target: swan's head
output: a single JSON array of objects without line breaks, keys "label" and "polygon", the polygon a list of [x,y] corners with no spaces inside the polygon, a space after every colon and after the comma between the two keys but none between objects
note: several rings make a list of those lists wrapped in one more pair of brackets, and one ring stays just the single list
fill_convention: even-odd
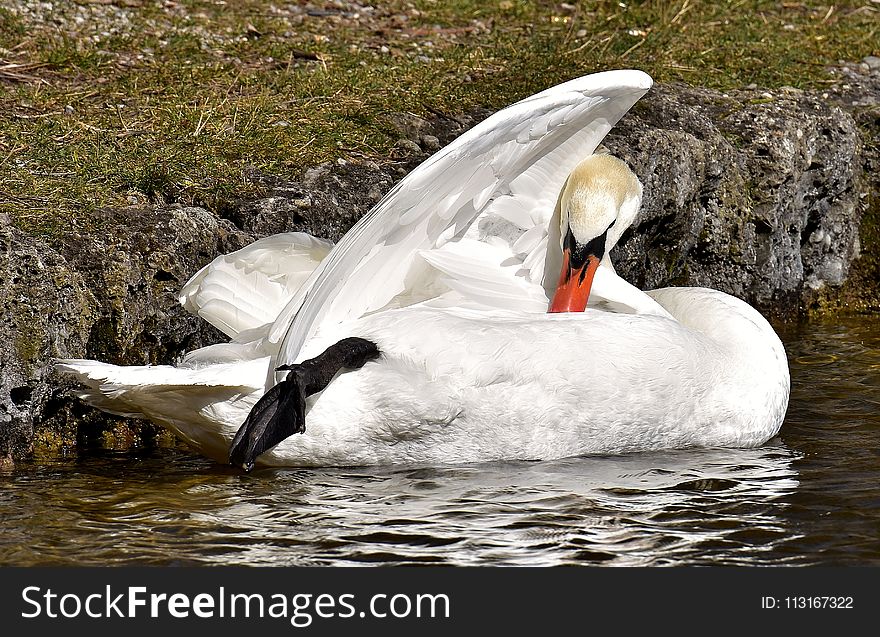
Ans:
[{"label": "swan's head", "polygon": [[587,158],[576,167],[567,180],[559,199],[561,247],[563,252],[562,267],[556,292],[550,306],[550,312],[582,311],[586,308],[594,274],[601,261],[610,264],[608,254],[625,230],[634,220],[641,201],[642,187],[638,179],[623,161],[606,154],[597,154]]}]

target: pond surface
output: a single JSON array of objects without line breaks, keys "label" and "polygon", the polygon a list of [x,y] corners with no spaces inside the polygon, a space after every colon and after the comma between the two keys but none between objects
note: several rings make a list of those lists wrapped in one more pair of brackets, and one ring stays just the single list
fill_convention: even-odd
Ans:
[{"label": "pond surface", "polygon": [[134,454],[94,453],[70,460],[21,466],[0,476],[0,565],[200,565],[273,565],[438,563],[460,565],[547,565],[570,564],[653,565],[880,565],[880,319],[869,317],[779,328],[790,357],[793,391],[787,419],[779,436],[761,448],[748,450],[693,450],[610,457],[410,469],[259,470],[247,475],[175,449],[158,449]]}]

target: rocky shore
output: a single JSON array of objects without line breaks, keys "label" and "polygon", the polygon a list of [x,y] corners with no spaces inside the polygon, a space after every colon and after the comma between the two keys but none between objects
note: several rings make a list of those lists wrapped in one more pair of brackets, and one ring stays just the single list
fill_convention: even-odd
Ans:
[{"label": "rocky shore", "polygon": [[[872,59],[836,70],[840,81],[823,92],[750,88],[724,93],[678,85],[657,85],[610,134],[605,145],[633,167],[646,188],[642,211],[614,253],[618,272],[640,288],[689,285],[714,287],[743,298],[774,319],[792,319],[814,311],[878,310],[877,222],[880,217],[880,67]],[[0,287],[3,309],[0,321],[0,459],[7,463],[41,452],[61,452],[92,443],[121,447],[140,444],[159,434],[150,424],[107,418],[70,397],[71,386],[51,371],[54,357],[94,358],[121,364],[169,363],[188,350],[223,339],[223,335],[179,306],[176,295],[184,282],[210,259],[269,234],[297,229],[335,241],[403,176],[428,155],[490,113],[478,111],[464,115],[435,113],[429,120],[401,114],[388,119],[401,136],[394,156],[381,164],[353,158],[303,169],[298,175],[251,175],[262,183],[266,196],[220,211],[174,205],[102,210],[92,231],[42,238],[27,235],[0,214]]]}]

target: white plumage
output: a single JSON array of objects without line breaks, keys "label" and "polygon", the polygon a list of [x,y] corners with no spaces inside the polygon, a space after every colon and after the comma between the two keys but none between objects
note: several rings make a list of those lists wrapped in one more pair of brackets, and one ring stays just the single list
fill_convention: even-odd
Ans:
[{"label": "white plumage", "polygon": [[[643,293],[616,276],[606,252],[593,280],[590,308],[581,313],[547,314],[562,259],[560,244],[566,228],[607,241],[608,251],[636,215],[642,188],[625,180],[579,190],[586,182],[573,173],[568,196],[560,198],[569,175],[652,83],[639,71],[616,71],[579,78],[535,95],[497,113],[424,162],[402,181],[331,250],[330,245],[297,232],[268,238],[207,265],[182,289],[181,303],[228,334],[233,341],[191,352],[180,367],[118,367],[90,361],[62,361],[59,369],[76,375],[87,387],[80,394],[86,401],[113,413],[144,416],[169,427],[207,456],[226,462],[231,440],[255,403],[275,381],[274,367],[312,358],[340,339],[356,335],[376,343],[383,355],[358,370],[339,373],[323,391],[307,399],[306,433],[288,438],[259,458],[268,465],[347,465],[560,458],[565,456],[695,446],[755,446],[778,432],[788,403],[789,381],[785,352],[770,325],[749,305],[715,290],[672,288]],[[591,217],[570,207],[568,197],[586,208],[614,199],[612,225],[601,210]],[[610,160],[593,162],[593,169],[613,166]]]},{"label": "white plumage", "polygon": [[271,323],[333,247],[332,243],[301,233],[284,233],[261,239],[240,250],[217,258],[194,275],[183,288],[180,295],[180,302],[189,311],[203,318],[232,338],[243,332]]}]

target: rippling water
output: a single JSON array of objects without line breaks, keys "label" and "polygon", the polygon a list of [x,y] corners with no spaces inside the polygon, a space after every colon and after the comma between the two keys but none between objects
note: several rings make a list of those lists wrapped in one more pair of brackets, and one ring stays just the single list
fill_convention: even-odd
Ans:
[{"label": "rippling water", "polygon": [[779,437],[757,450],[691,450],[626,456],[410,469],[261,470],[247,475],[172,448],[132,454],[91,454],[73,460],[19,467],[0,477],[0,565],[207,564],[264,565],[440,563],[462,565],[504,564],[519,565],[596,564],[627,565],[819,564],[880,564],[880,325],[875,317],[780,328],[791,360],[793,391],[788,416]]}]

